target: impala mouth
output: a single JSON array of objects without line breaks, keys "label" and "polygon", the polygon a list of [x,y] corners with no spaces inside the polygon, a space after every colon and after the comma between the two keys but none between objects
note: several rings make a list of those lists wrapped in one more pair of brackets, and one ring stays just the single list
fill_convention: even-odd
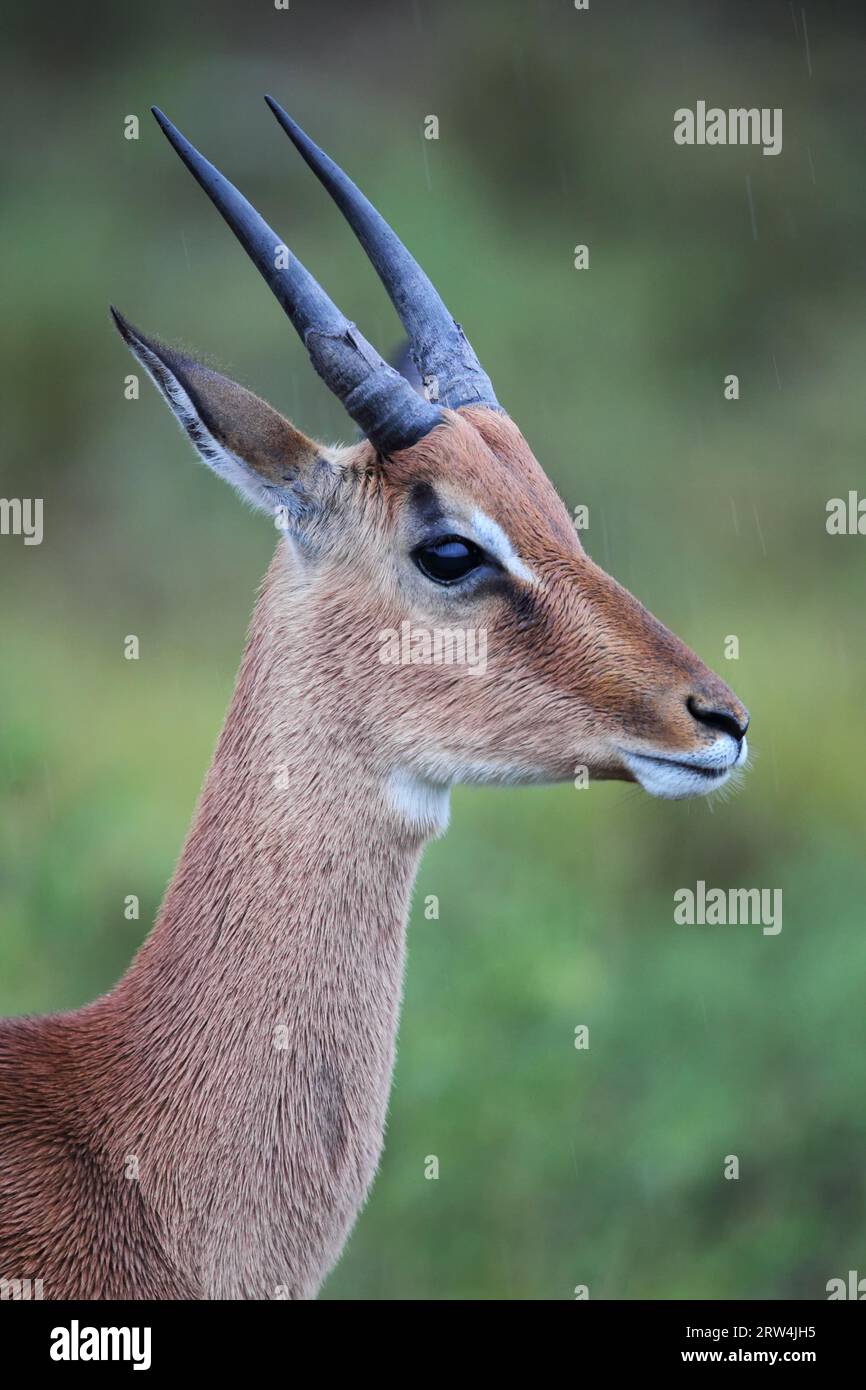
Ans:
[{"label": "impala mouth", "polygon": [[636,781],[650,794],[665,799],[681,799],[706,794],[726,784],[734,771],[745,763],[748,755],[746,738],[738,743],[731,737],[725,736],[704,753],[685,757],[661,754],[647,754],[624,750],[621,754],[623,762]]}]

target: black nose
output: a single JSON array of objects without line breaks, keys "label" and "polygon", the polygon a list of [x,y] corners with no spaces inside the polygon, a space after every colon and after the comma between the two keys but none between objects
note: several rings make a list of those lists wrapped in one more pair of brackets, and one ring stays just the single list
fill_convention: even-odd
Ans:
[{"label": "black nose", "polygon": [[698,722],[710,728],[729,734],[739,742],[745,737],[749,724],[749,714],[742,706],[724,707],[707,704],[695,696],[690,696],[686,702],[688,710]]}]

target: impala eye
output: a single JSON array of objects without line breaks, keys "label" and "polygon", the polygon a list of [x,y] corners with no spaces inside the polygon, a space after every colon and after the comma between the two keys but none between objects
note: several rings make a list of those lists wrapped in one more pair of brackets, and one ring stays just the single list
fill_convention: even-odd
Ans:
[{"label": "impala eye", "polygon": [[472,542],[456,536],[447,536],[435,542],[419,546],[413,553],[412,557],[420,570],[430,579],[439,584],[454,584],[481,565],[485,558],[484,552]]}]

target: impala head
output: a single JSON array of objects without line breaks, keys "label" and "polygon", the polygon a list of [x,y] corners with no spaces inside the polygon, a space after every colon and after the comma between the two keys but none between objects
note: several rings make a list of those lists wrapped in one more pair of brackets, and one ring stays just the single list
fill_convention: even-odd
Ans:
[{"label": "impala head", "polygon": [[592,777],[636,781],[655,796],[679,798],[715,790],[746,760],[747,711],[722,681],[584,552],[570,517],[515,424],[502,409],[476,355],[421,268],[361,192],[270,98],[277,119],[349,221],[380,277],[405,327],[424,394],[381,358],[244,198],[156,111],[157,119],[172,145],[218,208],[288,313],[318,371],[363,432],[361,442],[342,449],[316,444],[250,392],[192,360],[145,337],[115,313],[118,327],[207,463],[282,525],[323,662],[331,661],[342,702],[351,701],[356,730],[371,729],[383,771],[407,801],[457,782],[535,782],[571,779],[581,767]]}]

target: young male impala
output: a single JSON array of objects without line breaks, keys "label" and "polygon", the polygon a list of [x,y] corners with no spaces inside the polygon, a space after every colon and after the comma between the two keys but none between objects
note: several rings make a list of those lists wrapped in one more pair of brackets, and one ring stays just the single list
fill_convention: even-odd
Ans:
[{"label": "young male impala", "polygon": [[[362,441],[341,449],[317,444],[249,391],[144,335],[115,313],[117,327],[207,464],[283,528],[256,607],[236,689],[184,850],[153,930],[125,976],[108,995],[72,1014],[7,1020],[0,1027],[0,1278],[41,1278],[48,1298],[301,1298],[313,1296],[343,1247],[378,1165],[394,1054],[410,891],[424,842],[444,831],[454,783],[541,783],[571,779],[580,765],[595,779],[633,780],[658,797],[679,798],[715,790],[746,760],[747,712],[722,681],[584,553],[568,514],[429,279],[361,192],[273,101],[270,109],[355,231],[403,321],[426,395],[384,362],[244,198],[156,111],[162,130],[250,255],[293,322],[316,369],[361,429]],[[409,620],[414,628],[483,629],[487,635],[487,668],[383,662],[380,636]]]}]

